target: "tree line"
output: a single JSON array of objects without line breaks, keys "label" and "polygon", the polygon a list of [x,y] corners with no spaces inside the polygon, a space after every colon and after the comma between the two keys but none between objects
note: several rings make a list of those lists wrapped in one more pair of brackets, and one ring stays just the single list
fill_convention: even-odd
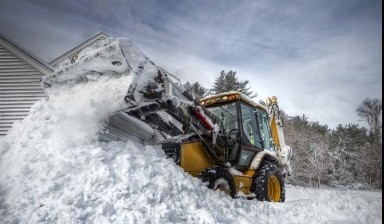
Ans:
[{"label": "tree line", "polygon": [[[382,132],[381,125],[382,101],[377,99],[370,99],[366,98],[361,104],[356,111],[360,117],[366,120],[375,120],[368,128],[360,127],[356,124],[343,125],[339,124],[335,129],[329,129],[327,125],[323,125],[316,122],[310,122],[305,115],[299,116],[289,116],[284,114],[285,125],[284,130],[286,142],[293,148],[294,152],[291,162],[293,171],[292,176],[287,179],[292,184],[303,186],[315,186],[319,187],[323,185],[334,187],[373,188],[382,188]],[[370,113],[360,113],[363,111]]]},{"label": "tree line", "polygon": [[[305,115],[297,116],[290,116],[282,112],[285,126],[284,131],[287,144],[291,146],[293,150],[293,156],[291,161],[291,165],[293,170],[292,175],[287,178],[288,183],[301,186],[321,186],[359,188],[382,188],[382,100],[366,98],[356,110],[357,115],[366,121],[368,128],[365,128],[353,123],[346,125],[339,124],[335,129],[331,129],[326,125],[311,121]],[[207,95],[230,91],[239,91],[252,98],[257,96],[256,92],[251,91],[249,80],[239,81],[234,70],[227,71],[229,72],[222,71],[216,79],[212,88],[208,89],[204,87],[197,82],[184,84],[184,88],[196,98],[201,98]]]}]

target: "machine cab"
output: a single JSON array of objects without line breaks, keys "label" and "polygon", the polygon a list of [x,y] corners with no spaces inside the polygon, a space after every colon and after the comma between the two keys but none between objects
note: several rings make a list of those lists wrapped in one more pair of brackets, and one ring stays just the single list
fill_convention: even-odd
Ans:
[{"label": "machine cab", "polygon": [[266,150],[274,151],[275,150],[270,128],[267,110],[262,106],[255,103],[246,96],[238,92],[231,92],[221,94],[201,100],[202,104],[212,113],[218,118],[219,130],[219,134],[225,138],[227,143],[226,161],[239,170],[247,170],[256,154],[261,151]]}]

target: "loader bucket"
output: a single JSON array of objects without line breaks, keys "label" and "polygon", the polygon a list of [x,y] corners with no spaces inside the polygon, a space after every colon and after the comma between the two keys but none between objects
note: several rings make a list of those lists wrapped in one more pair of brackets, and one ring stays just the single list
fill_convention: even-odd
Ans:
[{"label": "loader bucket", "polygon": [[66,67],[59,68],[53,73],[47,76],[43,77],[41,83],[44,88],[49,88],[61,85],[75,85],[81,82],[97,81],[102,76],[119,77],[125,75],[132,76],[132,80],[127,88],[127,93],[123,100],[127,103],[126,108],[109,115],[106,119],[104,129],[100,131],[99,135],[100,139],[106,141],[132,139],[141,142],[147,142],[156,137],[157,132],[150,125],[148,121],[143,120],[139,117],[133,117],[128,114],[133,108],[138,107],[143,104],[170,98],[168,96],[178,94],[177,99],[183,99],[182,94],[177,91],[177,84],[172,81],[171,75],[156,65],[145,56],[142,51],[135,46],[132,42],[124,38],[114,39],[110,38],[105,40],[96,46],[87,48],[81,51],[76,62]]},{"label": "loader bucket", "polygon": [[57,69],[55,72],[47,76],[43,77],[41,81],[43,88],[49,88],[56,85],[72,85],[81,82],[85,82],[97,80],[101,76],[115,76],[128,75],[133,76],[133,80],[130,86],[127,86],[127,96],[125,100],[132,105],[137,105],[143,102],[149,101],[160,98],[165,95],[164,82],[164,70],[157,66],[145,56],[143,52],[139,49],[129,40],[124,38],[114,39],[111,38],[106,40],[96,48],[88,48],[79,53],[79,57],[77,61],[69,66]]}]

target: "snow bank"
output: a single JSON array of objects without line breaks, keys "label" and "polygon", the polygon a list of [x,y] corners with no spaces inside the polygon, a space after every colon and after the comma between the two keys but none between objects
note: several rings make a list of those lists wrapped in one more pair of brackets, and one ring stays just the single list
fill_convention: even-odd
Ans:
[{"label": "snow bank", "polygon": [[103,125],[103,119],[110,113],[125,106],[123,98],[133,77],[127,74],[123,76],[100,76],[97,81],[90,81],[72,86],[57,86],[48,90],[48,99],[41,100],[32,107],[30,115],[21,122],[17,123],[8,135],[0,139],[0,223],[192,223],[372,223],[381,223],[382,196],[381,192],[367,194],[351,191],[318,190],[288,186],[286,195],[287,203],[271,203],[242,199],[232,199],[223,193],[208,190],[204,184],[184,172],[170,160],[166,159],[159,147],[144,146],[133,142],[98,142],[96,134]]}]

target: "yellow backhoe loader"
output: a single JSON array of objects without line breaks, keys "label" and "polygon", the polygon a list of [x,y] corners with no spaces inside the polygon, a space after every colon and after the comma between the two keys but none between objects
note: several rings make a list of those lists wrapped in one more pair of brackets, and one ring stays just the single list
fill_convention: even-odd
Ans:
[{"label": "yellow backhoe loader", "polygon": [[262,201],[284,202],[285,198],[285,192],[283,175],[291,173],[289,162],[291,154],[291,149],[285,145],[282,122],[276,98],[268,98],[266,103],[258,104],[240,92],[228,92],[210,96],[200,100],[195,99],[179,84],[175,80],[174,76],[157,66],[151,61],[130,41],[126,39],[115,39],[109,38],[89,49],[84,53],[80,52],[77,61],[70,65],[57,69],[53,74],[43,77],[41,86],[48,88],[58,85],[74,85],[79,82],[95,81],[102,76],[118,76],[127,75],[132,76],[125,98],[126,107],[108,116],[105,121],[105,126],[99,133],[99,141],[112,141],[130,139],[146,144],[161,145],[166,155],[171,158],[187,172],[205,182],[208,188],[224,191],[234,198],[238,197],[255,198]]},{"label": "yellow backhoe loader", "polygon": [[[207,97],[201,100],[200,104],[207,112],[200,116],[203,123],[207,113],[216,122],[208,122],[218,124],[217,130],[213,125],[210,129],[214,130],[212,135],[217,131],[216,143],[212,147],[213,153],[209,153],[206,145],[213,140],[214,136],[202,136],[197,134],[176,142],[166,140],[162,142],[163,148],[168,156],[172,157],[185,171],[207,183],[208,188],[223,190],[233,197],[239,197],[256,198],[263,201],[283,202],[285,198],[285,191],[283,173],[290,173],[289,162],[291,151],[289,147],[285,145],[282,133],[281,119],[278,115],[277,101],[275,97],[268,100],[266,106],[256,103],[242,93],[236,92],[229,92]],[[285,148],[280,148],[283,143]]]}]

